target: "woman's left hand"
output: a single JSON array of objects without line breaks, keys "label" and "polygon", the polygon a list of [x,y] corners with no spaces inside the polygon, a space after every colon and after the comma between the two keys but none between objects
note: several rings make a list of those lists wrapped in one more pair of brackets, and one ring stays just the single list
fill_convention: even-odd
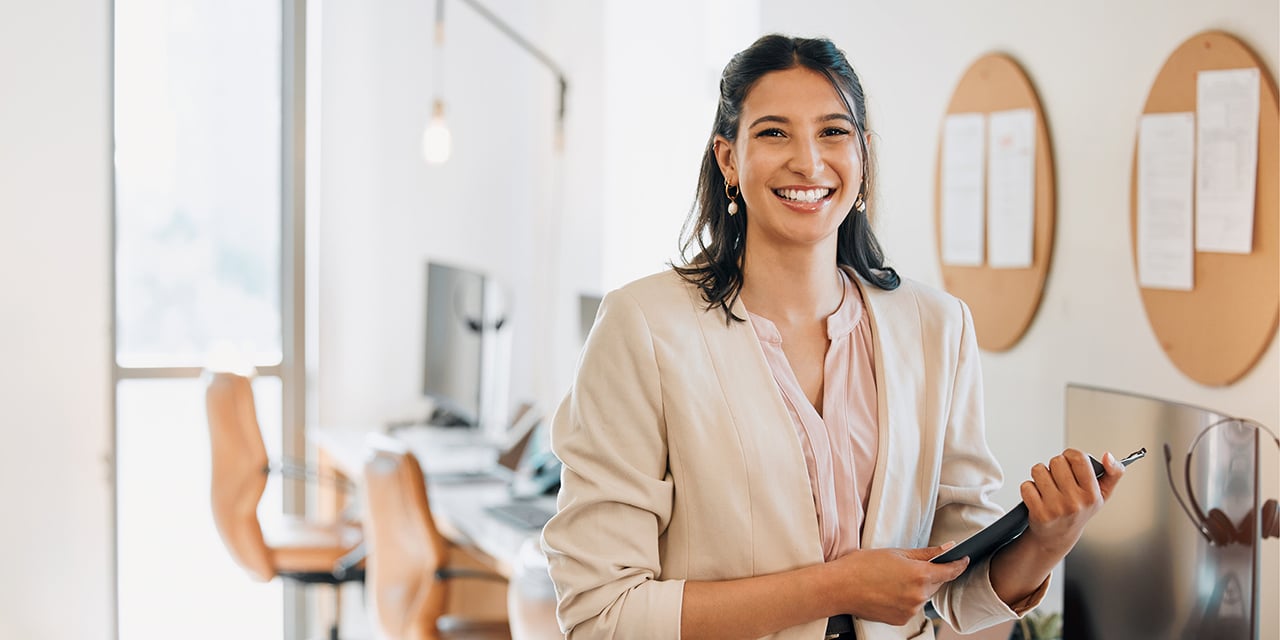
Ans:
[{"label": "woman's left hand", "polygon": [[1077,449],[1068,449],[1047,463],[1034,465],[1031,472],[1032,480],[1023,482],[1020,488],[1029,513],[1029,528],[1027,534],[1042,550],[1063,557],[1079,539],[1088,520],[1096,514],[1111,495],[1124,473],[1124,468],[1109,451],[1102,458],[1105,474],[1097,479],[1088,456]]}]

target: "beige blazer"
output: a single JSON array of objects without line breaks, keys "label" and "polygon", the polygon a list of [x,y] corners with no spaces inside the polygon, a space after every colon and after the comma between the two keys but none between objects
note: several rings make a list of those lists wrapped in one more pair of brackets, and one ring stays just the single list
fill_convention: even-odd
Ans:
[{"label": "beige blazer", "polygon": [[[817,518],[800,442],[752,327],[747,322],[726,323],[722,310],[707,310],[699,291],[669,271],[634,282],[606,296],[583,353],[574,386],[554,417],[551,434],[552,449],[564,463],[557,515],[544,527],[543,544],[558,597],[558,619],[572,638],[678,638],[684,580],[724,580],[779,572],[824,562]],[[1002,514],[989,498],[1003,477],[985,442],[978,348],[969,311],[959,299],[909,280],[890,293],[855,279],[863,294],[872,324],[878,394],[880,443],[863,534],[862,547],[920,547],[966,537]],[[1018,616],[993,593],[984,561],[934,596],[934,606],[952,625],[965,633]],[[856,620],[859,640],[934,637],[922,614],[902,627]],[[774,634],[773,639],[822,639],[826,620],[818,620]],[[747,317],[740,302],[733,307],[738,317]]]}]

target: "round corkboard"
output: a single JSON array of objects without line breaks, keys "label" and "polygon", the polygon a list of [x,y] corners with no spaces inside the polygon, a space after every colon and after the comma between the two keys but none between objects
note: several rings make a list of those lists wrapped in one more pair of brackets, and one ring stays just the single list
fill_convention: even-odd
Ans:
[{"label": "round corkboard", "polygon": [[1036,134],[1035,149],[1034,238],[1031,266],[1026,268],[991,268],[984,257],[982,266],[960,266],[944,264],[942,257],[942,199],[943,135],[939,137],[937,162],[935,172],[935,230],[937,252],[945,289],[965,301],[972,311],[979,346],[989,351],[1007,351],[1019,341],[1030,325],[1039,307],[1052,254],[1056,201],[1052,146],[1038,97],[1030,81],[1016,62],[1004,54],[988,54],[975,61],[965,73],[953,93],[946,114],[969,113],[985,113],[1026,108],[1034,111]]},{"label": "round corkboard", "polygon": [[[1256,67],[1260,70],[1257,180],[1252,254],[1194,253],[1194,290],[1186,291],[1140,288],[1147,318],[1163,350],[1180,371],[1199,383],[1212,386],[1230,385],[1252,368],[1272,341],[1280,315],[1280,192],[1280,163],[1280,131],[1277,127],[1277,91],[1274,79],[1251,50],[1239,40],[1223,32],[1202,32],[1185,41],[1169,57],[1153,83],[1142,113],[1195,112],[1197,104],[1197,71]],[[1130,225],[1135,279],[1137,275],[1137,143],[1135,139],[1130,192]]]}]

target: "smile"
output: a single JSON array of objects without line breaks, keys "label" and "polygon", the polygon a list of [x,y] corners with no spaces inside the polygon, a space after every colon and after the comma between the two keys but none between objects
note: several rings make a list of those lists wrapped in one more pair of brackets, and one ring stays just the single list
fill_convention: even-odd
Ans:
[{"label": "smile", "polygon": [[774,194],[785,200],[800,203],[816,203],[830,196],[834,190],[830,188],[812,188],[802,189],[788,188],[786,189],[773,189]]}]

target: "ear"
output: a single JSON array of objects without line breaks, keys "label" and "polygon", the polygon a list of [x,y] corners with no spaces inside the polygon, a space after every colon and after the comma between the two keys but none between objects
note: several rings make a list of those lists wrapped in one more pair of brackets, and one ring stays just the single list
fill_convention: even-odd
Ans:
[{"label": "ear", "polygon": [[872,134],[870,130],[865,130],[863,134],[863,143],[859,158],[860,170],[862,174],[862,183],[864,187],[867,179],[867,162],[872,152]]},{"label": "ear", "polygon": [[727,138],[717,135],[714,140],[714,153],[718,164],[722,173],[729,184],[735,185],[739,184],[737,173],[736,159],[736,155],[733,144]]}]

